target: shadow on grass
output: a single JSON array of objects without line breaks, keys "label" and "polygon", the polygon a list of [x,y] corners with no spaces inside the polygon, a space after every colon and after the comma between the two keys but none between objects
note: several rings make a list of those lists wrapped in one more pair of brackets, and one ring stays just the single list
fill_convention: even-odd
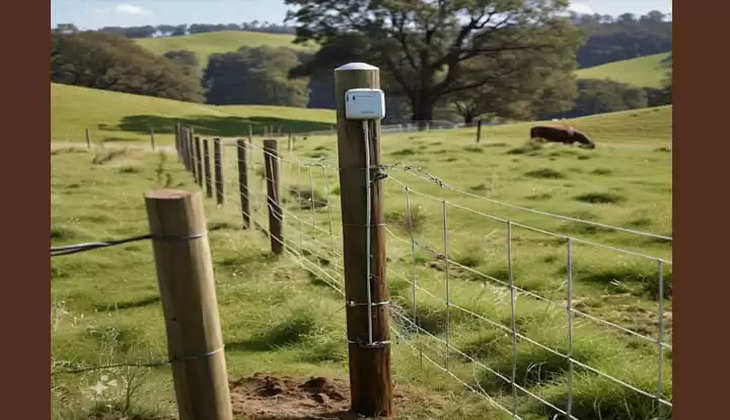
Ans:
[{"label": "shadow on grass", "polygon": [[307,335],[311,334],[317,327],[315,319],[310,314],[304,313],[299,313],[284,321],[264,332],[256,335],[249,339],[226,344],[226,350],[259,351],[267,351],[299,343],[305,339]]},{"label": "shadow on grass", "polygon": [[160,297],[156,295],[154,296],[150,296],[133,301],[120,302],[113,304],[95,305],[94,308],[98,311],[103,312],[107,312],[116,310],[121,309],[127,309],[143,307],[155,304],[160,301]]},{"label": "shadow on grass", "polygon": [[224,137],[248,135],[249,125],[253,127],[253,135],[262,135],[267,127],[271,126],[285,134],[290,130],[295,133],[323,130],[329,130],[333,124],[283,118],[258,116],[246,117],[226,116],[222,117],[212,116],[191,116],[184,118],[177,118],[152,115],[133,115],[124,117],[118,125],[106,124],[99,124],[97,129],[113,131],[126,131],[148,134],[151,128],[156,133],[164,133],[169,134],[173,133],[175,123],[180,122],[188,126],[192,126],[197,134],[209,136],[220,136]]}]

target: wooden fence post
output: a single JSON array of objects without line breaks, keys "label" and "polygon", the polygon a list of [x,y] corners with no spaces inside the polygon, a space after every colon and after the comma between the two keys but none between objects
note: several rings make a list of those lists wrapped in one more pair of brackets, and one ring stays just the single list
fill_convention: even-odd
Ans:
[{"label": "wooden fence post", "polygon": [[[380,88],[379,68],[363,63],[350,63],[336,69],[334,73],[335,83],[337,126],[337,137],[342,221],[344,262],[350,386],[352,411],[368,417],[388,416],[392,415],[392,393],[390,352],[389,309],[387,304],[378,304],[388,300],[385,276],[384,196],[381,181],[376,178],[373,171],[371,187],[371,207],[366,209],[365,154],[365,142],[362,120],[345,120],[345,91],[354,88]],[[380,164],[380,121],[368,121],[369,127],[370,169]],[[370,235],[371,254],[366,258],[366,235]],[[371,213],[370,227],[366,226],[367,212]],[[366,275],[368,261],[371,265],[370,278]],[[368,281],[370,293],[368,297]]]},{"label": "wooden fence post", "polygon": [[150,135],[151,147],[152,151],[155,151],[155,147],[154,132],[153,128],[150,128]]},{"label": "wooden fence post", "polygon": [[209,143],[208,139],[203,139],[204,155],[204,165],[205,175],[206,195],[208,198],[212,198],[212,182],[211,177],[210,162]]},{"label": "wooden fence post", "polygon": [[216,420],[231,420],[232,415],[223,345],[209,244],[206,234],[206,222],[200,193],[176,190],[158,190],[146,194],[145,198],[150,230],[152,236],[156,268],[166,327],[169,357],[172,362],[172,370],[179,415],[181,420],[211,419]]},{"label": "wooden fence post", "polygon": [[481,136],[482,123],[482,119],[480,117],[477,122],[476,142],[477,144],[480,142]]},{"label": "wooden fence post", "polygon": [[173,128],[174,128],[175,145],[178,159],[178,162],[182,161],[181,160],[180,138],[179,132],[180,127],[180,123],[176,122]]},{"label": "wooden fence post", "polygon": [[251,124],[248,125],[249,132],[248,137],[250,143],[252,141],[253,133],[253,128]]},{"label": "wooden fence post", "polygon": [[222,172],[221,146],[220,142],[220,138],[214,138],[214,169],[216,193],[216,201],[218,205],[223,204],[224,200],[224,184]]},{"label": "wooden fence post", "polygon": [[241,210],[243,221],[243,228],[247,230],[250,226],[250,208],[248,194],[249,196],[246,157],[246,141],[240,138],[237,142],[238,172],[239,176],[238,177]]},{"label": "wooden fence post", "polygon": [[283,215],[280,205],[279,194],[279,173],[278,144],[277,140],[270,139],[264,141],[264,156],[267,191],[267,203],[269,218],[269,228],[272,252],[275,254],[281,254],[283,250],[282,223]]},{"label": "wooden fence post", "polygon": [[201,189],[203,185],[203,170],[202,166],[201,145],[201,140],[199,136],[196,135],[194,145],[195,156],[195,160],[197,171],[197,176],[196,181]]},{"label": "wooden fence post", "polygon": [[89,131],[87,127],[85,130],[86,141],[87,145],[87,149],[90,149],[90,140]]},{"label": "wooden fence post", "polygon": [[189,166],[190,170],[193,174],[195,177],[195,171],[196,169],[194,164],[193,147],[193,142],[194,130],[191,126],[188,130],[187,142],[188,144],[188,154]]}]

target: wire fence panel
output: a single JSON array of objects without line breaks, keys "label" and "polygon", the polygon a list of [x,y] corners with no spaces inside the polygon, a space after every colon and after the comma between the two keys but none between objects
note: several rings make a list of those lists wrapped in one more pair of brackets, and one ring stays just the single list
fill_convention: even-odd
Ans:
[{"label": "wire fence panel", "polygon": [[[671,244],[672,237],[580,219],[493,199],[465,191],[421,168],[397,163],[376,168],[385,178],[387,256],[386,273],[391,293],[390,303],[391,327],[398,341],[409,346],[425,374],[430,365],[511,418],[598,418],[601,407],[587,405],[582,389],[600,389],[623,395],[627,411],[639,418],[670,418],[672,405],[671,396],[671,258],[572,234],[552,227],[575,223],[614,231],[622,235]],[[281,242],[285,252],[315,279],[344,297],[344,270],[341,209],[338,165],[325,160],[305,158],[283,148],[276,157],[280,166],[280,211],[275,214],[283,229]],[[236,144],[234,139],[223,139],[221,166],[225,198],[211,218],[220,223],[233,220],[238,225],[241,219],[240,195],[249,199],[251,227],[270,237],[266,186],[265,151],[257,139]],[[246,148],[247,189],[240,189],[236,146]],[[537,226],[523,221],[523,214],[544,216],[554,224]],[[51,250],[59,254],[86,244]]]}]

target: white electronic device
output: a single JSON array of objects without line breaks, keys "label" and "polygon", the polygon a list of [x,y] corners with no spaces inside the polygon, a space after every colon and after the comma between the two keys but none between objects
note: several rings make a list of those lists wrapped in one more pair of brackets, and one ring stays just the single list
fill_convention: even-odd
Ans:
[{"label": "white electronic device", "polygon": [[345,107],[346,119],[365,120],[379,120],[385,118],[385,105],[384,92],[379,89],[356,88],[346,91],[345,96]]}]

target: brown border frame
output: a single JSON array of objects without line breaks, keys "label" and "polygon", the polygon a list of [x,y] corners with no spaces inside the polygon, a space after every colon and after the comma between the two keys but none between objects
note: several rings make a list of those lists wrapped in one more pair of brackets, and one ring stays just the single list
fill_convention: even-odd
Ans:
[{"label": "brown border frame", "polygon": [[3,43],[4,59],[0,69],[0,80],[3,80],[2,159],[0,166],[0,178],[3,182],[4,199],[1,204],[3,225],[2,279],[4,299],[0,309],[4,339],[0,349],[0,358],[3,362],[1,393],[3,402],[0,417],[11,419],[39,419],[50,418],[50,265],[49,257],[50,201],[50,86],[49,64],[50,42],[50,3],[30,2],[13,2],[6,6],[0,39]]}]

